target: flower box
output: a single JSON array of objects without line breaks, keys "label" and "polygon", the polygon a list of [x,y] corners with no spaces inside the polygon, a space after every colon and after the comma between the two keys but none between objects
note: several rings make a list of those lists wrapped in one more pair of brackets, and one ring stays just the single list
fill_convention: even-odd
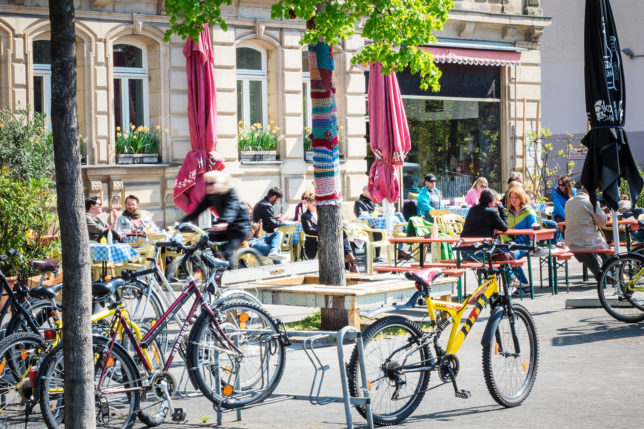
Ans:
[{"label": "flower box", "polygon": [[246,151],[242,150],[240,153],[240,161],[255,161],[253,162],[262,161],[273,161],[277,160],[277,150],[251,151]]},{"label": "flower box", "polygon": [[154,164],[159,162],[159,154],[116,154],[116,164]]}]

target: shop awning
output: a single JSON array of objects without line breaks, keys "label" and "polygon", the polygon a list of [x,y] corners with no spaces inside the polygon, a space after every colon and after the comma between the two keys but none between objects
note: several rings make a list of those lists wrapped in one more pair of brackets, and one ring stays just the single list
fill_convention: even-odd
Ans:
[{"label": "shop awning", "polygon": [[436,63],[449,63],[486,66],[509,66],[520,65],[521,52],[502,50],[470,49],[450,47],[426,46],[421,48],[430,51],[433,55]]}]

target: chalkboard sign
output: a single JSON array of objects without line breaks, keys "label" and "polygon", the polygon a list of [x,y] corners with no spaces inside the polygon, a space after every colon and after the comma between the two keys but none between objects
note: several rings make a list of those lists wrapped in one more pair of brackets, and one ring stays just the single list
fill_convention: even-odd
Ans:
[{"label": "chalkboard sign", "polygon": [[355,245],[355,243],[351,242],[352,251],[356,259],[355,263],[358,267],[358,271],[362,273],[367,273],[366,245],[363,245],[361,248]]}]

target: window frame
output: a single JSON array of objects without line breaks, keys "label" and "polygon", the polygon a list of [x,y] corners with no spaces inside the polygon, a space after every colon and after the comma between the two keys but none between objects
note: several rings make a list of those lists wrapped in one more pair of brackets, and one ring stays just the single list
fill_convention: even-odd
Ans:
[{"label": "window frame", "polygon": [[242,121],[245,125],[252,125],[250,119],[250,81],[258,81],[261,83],[262,103],[262,127],[265,128],[268,124],[268,80],[267,57],[267,51],[263,48],[255,44],[242,43],[235,47],[235,57],[237,54],[237,49],[246,48],[259,52],[261,56],[261,70],[242,69],[236,68],[236,83],[235,87],[237,92],[238,81],[242,81],[242,109],[241,120],[239,112],[237,112],[237,118]]},{"label": "window frame", "polygon": [[[36,63],[34,57],[34,50],[33,45],[37,42],[45,41],[51,43],[50,39],[40,38],[32,41],[32,69],[33,89],[32,93],[33,97],[33,105],[35,108],[35,104],[37,95],[41,96],[41,104],[43,108],[42,110],[45,114],[47,118],[51,118],[51,64],[43,63]],[[42,78],[42,94],[36,94],[35,89],[35,78],[39,77]],[[51,122],[47,120],[47,126],[50,131],[51,129]]]},{"label": "window frame", "polygon": [[[120,127],[123,131],[128,130],[130,125],[129,118],[130,118],[129,99],[129,80],[138,80],[142,81],[142,113],[143,123],[136,126],[149,127],[149,84],[148,61],[148,55],[146,45],[127,39],[117,41],[112,44],[112,81],[117,80],[121,80],[120,90],[121,108],[121,124],[114,123],[116,127]],[[116,45],[129,45],[141,50],[141,57],[142,67],[119,67],[113,66],[114,56],[114,50]],[[115,104],[113,101],[112,106],[114,116],[116,117]],[[116,89],[113,84],[114,95],[116,99]],[[123,101],[128,99],[128,103]]]},{"label": "window frame", "polygon": [[[306,112],[303,105],[303,128],[307,127],[312,129],[312,106],[310,94],[311,92],[311,88],[310,71],[304,71],[303,69],[302,74],[303,99],[308,96],[306,106]],[[306,54],[308,58],[308,50],[304,50],[302,55]]]}]

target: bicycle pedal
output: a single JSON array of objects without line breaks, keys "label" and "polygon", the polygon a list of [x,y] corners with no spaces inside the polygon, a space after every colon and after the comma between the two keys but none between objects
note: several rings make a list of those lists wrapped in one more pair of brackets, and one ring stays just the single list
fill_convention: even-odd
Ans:
[{"label": "bicycle pedal", "polygon": [[462,399],[469,399],[471,396],[471,392],[469,391],[464,390],[460,390],[455,392],[455,396]]},{"label": "bicycle pedal", "polygon": [[175,408],[173,413],[172,416],[172,421],[177,422],[181,422],[185,420],[186,420],[187,416],[186,412],[181,408]]}]

